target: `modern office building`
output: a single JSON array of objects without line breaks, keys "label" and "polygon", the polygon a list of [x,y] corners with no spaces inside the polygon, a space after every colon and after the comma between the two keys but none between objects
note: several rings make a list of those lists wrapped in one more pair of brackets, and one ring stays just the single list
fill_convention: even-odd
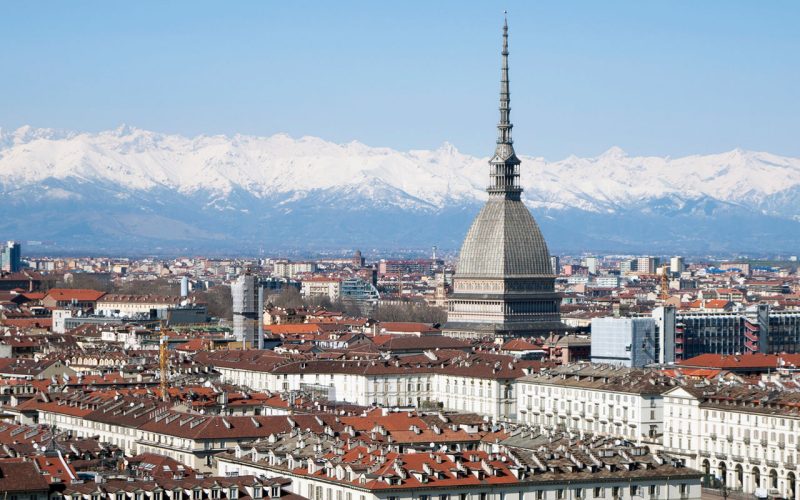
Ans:
[{"label": "modern office building", "polygon": [[243,342],[252,347],[260,347],[263,340],[263,335],[258,335],[262,328],[261,323],[263,304],[263,293],[257,276],[249,273],[243,273],[231,285],[231,292],[233,304],[233,334],[237,341]]},{"label": "modern office building", "polygon": [[659,332],[659,342],[662,347],[661,361],[666,363],[679,361],[699,355],[708,353],[732,355],[761,352],[761,353],[800,352],[800,311],[771,311],[767,304],[760,304],[743,311],[718,312],[700,311],[678,311],[669,306],[656,308],[653,313]]},{"label": "modern office building", "polygon": [[273,275],[278,277],[289,278],[293,278],[299,274],[304,273],[313,273],[319,270],[315,262],[293,262],[285,260],[273,262]]},{"label": "modern office building", "polygon": [[550,260],[551,260],[551,264],[552,272],[556,275],[558,275],[561,271],[560,259],[559,256],[551,255]]},{"label": "modern office building", "polygon": [[621,274],[631,273],[637,271],[637,259],[624,259],[619,262],[619,269]]},{"label": "modern office building", "polygon": [[20,271],[22,267],[21,262],[21,246],[18,242],[12,241],[8,241],[0,247],[0,271],[12,273]]},{"label": "modern office building", "polygon": [[440,259],[413,259],[409,260],[405,259],[401,260],[381,259],[378,264],[378,271],[380,275],[395,275],[416,274],[428,276],[432,276],[435,270],[443,266],[444,262]]},{"label": "modern office building", "polygon": [[598,273],[599,263],[599,259],[596,257],[587,257],[585,260],[585,264],[590,274],[595,275]]},{"label": "modern office building", "polygon": [[350,303],[358,306],[362,313],[365,314],[372,312],[377,305],[380,298],[378,290],[372,283],[358,277],[342,279],[341,284],[341,300],[346,303]]},{"label": "modern office building", "polygon": [[641,274],[656,274],[656,270],[660,264],[660,259],[656,257],[648,256],[638,257],[636,260],[636,271]]},{"label": "modern office building", "polygon": [[674,274],[679,274],[684,271],[685,265],[684,258],[680,256],[673,256],[670,260],[670,272]]},{"label": "modern office building", "polygon": [[658,363],[660,347],[655,318],[620,318],[608,317],[594,319],[591,324],[591,360],[595,363],[608,363],[637,368]]}]

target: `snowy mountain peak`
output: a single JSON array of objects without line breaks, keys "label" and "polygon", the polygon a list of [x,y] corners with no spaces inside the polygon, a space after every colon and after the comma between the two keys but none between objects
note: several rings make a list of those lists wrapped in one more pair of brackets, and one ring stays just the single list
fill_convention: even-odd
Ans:
[{"label": "snowy mountain peak", "polygon": [[[341,145],[311,136],[296,138],[281,133],[266,138],[239,134],[189,137],[153,132],[123,124],[114,130],[96,133],[80,133],[22,127],[14,131],[0,130],[0,191],[9,203],[74,202],[96,202],[130,212],[117,223],[146,214],[173,215],[177,201],[189,207],[181,224],[191,224],[201,211],[207,219],[212,212],[222,217],[246,213],[257,218],[273,209],[294,214],[288,220],[312,209],[328,214],[359,210],[404,213],[410,217],[440,215],[456,210],[460,218],[472,213],[464,209],[481,203],[487,196],[488,158],[466,155],[447,141],[433,150],[399,151],[384,147],[371,147],[355,140]],[[800,221],[800,159],[738,149],[723,153],[672,158],[628,156],[620,147],[614,147],[594,158],[569,157],[554,163],[518,152],[523,164],[521,180],[527,205],[536,211],[546,211],[548,220],[557,220],[557,213],[580,213],[601,216],[635,214],[656,217],[671,214],[711,217],[727,209],[777,218],[783,221]],[[315,230],[332,231],[336,223]],[[69,213],[71,206],[58,208]]]},{"label": "snowy mountain peak", "polygon": [[42,139],[47,140],[56,140],[68,138],[74,135],[74,132],[65,131],[56,129],[46,128],[35,128],[29,125],[25,125],[11,131],[0,127],[0,147],[7,147],[19,144],[26,144],[33,141]]},{"label": "snowy mountain peak", "polygon": [[[53,179],[64,181],[71,179],[116,185],[122,191],[163,187],[185,193],[205,192],[226,196],[238,189],[260,197],[341,188],[369,183],[399,192],[417,206],[441,208],[450,200],[485,199],[486,160],[461,153],[447,141],[435,150],[396,151],[389,148],[373,148],[356,141],[338,145],[310,135],[295,139],[285,133],[262,138],[244,135],[187,137],[156,133],[124,124],[111,131],[94,134],[77,134],[26,126],[2,135],[4,147],[0,154],[0,181],[5,186],[23,187]],[[745,203],[800,187],[800,159],[739,150],[713,155],[678,158],[630,157],[616,145],[594,159],[571,157],[554,162],[524,156],[522,181],[528,203],[545,208],[579,207],[586,210],[605,211],[641,200],[675,196],[710,197],[724,202]]]},{"label": "snowy mountain peak", "polygon": [[627,153],[621,148],[617,146],[613,146],[599,156],[598,159],[621,159],[626,157]]},{"label": "snowy mountain peak", "polygon": [[134,133],[139,130],[137,128],[124,123],[123,123],[111,132],[118,137],[122,137],[130,135]]}]

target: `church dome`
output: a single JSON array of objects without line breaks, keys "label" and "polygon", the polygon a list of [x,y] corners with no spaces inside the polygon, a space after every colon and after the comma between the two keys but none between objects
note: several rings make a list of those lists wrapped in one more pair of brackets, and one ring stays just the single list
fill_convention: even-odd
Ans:
[{"label": "church dome", "polygon": [[532,215],[522,201],[500,197],[491,196],[473,222],[462,245],[456,274],[460,278],[491,278],[552,277],[552,273],[549,251],[539,228]]}]

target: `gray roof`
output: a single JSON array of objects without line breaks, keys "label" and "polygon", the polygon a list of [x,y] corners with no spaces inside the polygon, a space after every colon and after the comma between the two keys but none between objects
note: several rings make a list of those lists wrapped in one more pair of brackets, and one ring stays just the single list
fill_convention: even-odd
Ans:
[{"label": "gray roof", "polygon": [[457,278],[492,278],[552,276],[549,251],[539,228],[532,215],[522,201],[499,196],[491,196],[474,221],[468,232],[461,249],[457,271]]}]

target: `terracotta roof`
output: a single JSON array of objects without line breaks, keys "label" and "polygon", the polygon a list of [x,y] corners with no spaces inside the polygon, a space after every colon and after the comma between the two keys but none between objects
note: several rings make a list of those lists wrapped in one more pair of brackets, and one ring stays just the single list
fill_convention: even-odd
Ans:
[{"label": "terracotta roof", "polygon": [[520,338],[510,340],[503,345],[502,349],[506,351],[519,351],[538,350],[542,350],[541,346]]},{"label": "terracotta roof", "polygon": [[343,427],[337,420],[336,416],[328,414],[312,415],[272,416],[213,416],[190,414],[168,411],[157,421],[153,418],[139,427],[145,431],[198,440],[223,438],[230,439],[255,439],[261,437],[266,437],[273,433],[288,432],[295,426],[301,429],[308,429],[316,433],[322,433],[326,425],[337,431]]},{"label": "terracotta roof", "polygon": [[63,462],[56,456],[47,456],[40,455],[33,457],[40,472],[44,475],[59,479],[62,483],[66,482],[67,483],[76,477],[76,471],[73,466],[65,461]]},{"label": "terracotta roof", "polygon": [[52,326],[52,317],[42,317],[32,316],[34,317],[4,319],[0,320],[0,324],[7,326],[11,326],[19,328],[29,328],[50,329]]},{"label": "terracotta roof", "polygon": [[456,349],[467,350],[471,349],[471,344],[467,341],[447,336],[437,335],[426,335],[421,337],[405,335],[377,335],[372,337],[373,342],[382,350],[390,351],[395,350],[402,350],[406,351],[410,350],[419,351],[439,349]]},{"label": "terracotta roof", "polygon": [[43,476],[39,474],[33,462],[24,462],[0,460],[0,491],[7,493],[32,493],[47,492],[50,487]]},{"label": "terracotta roof", "polygon": [[322,332],[323,328],[322,324],[316,323],[301,323],[299,324],[289,324],[269,325],[264,327],[265,332],[269,332],[275,335],[310,333],[314,334]]},{"label": "terracotta roof", "polygon": [[699,355],[676,363],[683,367],[713,368],[733,370],[738,369],[775,369],[779,367],[780,363],[779,359],[783,358],[785,362],[790,362],[793,364],[800,364],[800,354],[784,354],[780,355],[759,353],[739,355],[731,355],[713,354],[709,353]]},{"label": "terracotta roof", "polygon": [[58,301],[69,301],[73,300],[85,302],[97,301],[98,300],[105,295],[105,292],[88,289],[68,289],[54,288],[49,291],[46,296]]},{"label": "terracotta roof", "polygon": [[113,302],[136,303],[147,303],[170,304],[178,304],[182,300],[181,297],[175,296],[149,295],[111,294],[105,294],[98,302],[106,303]]},{"label": "terracotta roof", "polygon": [[441,329],[436,328],[431,324],[427,323],[411,322],[381,322],[379,326],[382,332],[391,333],[428,333],[439,332]]}]

